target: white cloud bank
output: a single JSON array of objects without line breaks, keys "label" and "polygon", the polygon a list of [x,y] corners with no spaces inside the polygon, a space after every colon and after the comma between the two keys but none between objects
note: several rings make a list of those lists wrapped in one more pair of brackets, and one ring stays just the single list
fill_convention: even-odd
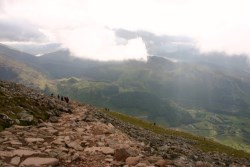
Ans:
[{"label": "white cloud bank", "polygon": [[132,59],[143,60],[147,60],[147,51],[144,43],[141,38],[139,38],[128,40],[122,43],[119,43],[119,38],[115,36],[115,32],[109,29],[100,27],[79,27],[81,28],[76,28],[72,31],[73,30],[63,30],[59,32],[60,43],[61,41],[64,46],[70,49],[74,55],[81,57],[105,61],[112,60],[116,60],[116,61]]},{"label": "white cloud bank", "polygon": [[133,31],[138,30],[143,30],[160,35],[164,34],[173,35],[188,36],[194,38],[200,48],[204,51],[216,50],[231,53],[246,53],[250,55],[250,48],[248,45],[250,42],[250,12],[249,8],[250,4],[249,0],[184,0],[82,0],[0,0],[0,19],[6,19],[10,21],[21,20],[32,23],[36,28],[46,36],[48,41],[43,42],[52,42],[61,43],[72,51],[76,56],[101,60],[145,59],[147,55],[147,51],[144,42],[139,38],[137,38],[121,42],[115,35],[112,29],[117,29],[121,28]]},{"label": "white cloud bank", "polygon": [[[138,38],[124,41],[119,43],[120,39],[115,36],[115,31],[107,27],[108,25],[99,20],[95,20],[95,16],[93,15],[94,9],[91,9],[96,2],[92,1],[85,1],[75,0],[71,1],[67,0],[55,0],[51,1],[47,0],[36,0],[38,1],[30,0],[19,1],[13,0],[8,0],[1,3],[4,9],[0,18],[3,20],[25,20],[35,25],[36,25],[37,31],[42,33],[48,38],[41,42],[51,42],[60,43],[71,51],[75,56],[80,57],[104,61],[112,60],[117,61],[133,59],[140,60],[147,60],[147,49],[142,39]],[[13,31],[13,36],[18,36],[21,31]],[[103,13],[100,10],[100,14],[96,11],[98,15]],[[24,38],[22,42],[26,42]],[[23,27],[24,25],[19,26]]]}]

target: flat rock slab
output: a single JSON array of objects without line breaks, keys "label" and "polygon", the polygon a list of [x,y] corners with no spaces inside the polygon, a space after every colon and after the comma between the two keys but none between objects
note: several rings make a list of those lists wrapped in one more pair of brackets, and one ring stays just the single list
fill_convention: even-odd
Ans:
[{"label": "flat rock slab", "polygon": [[21,167],[28,166],[36,166],[51,165],[55,165],[59,164],[59,160],[55,158],[48,158],[34,157],[30,157],[26,159],[20,164]]},{"label": "flat rock slab", "polygon": [[16,129],[27,129],[31,126],[24,126],[14,125],[12,126]]},{"label": "flat rock slab", "polygon": [[10,141],[10,144],[13,145],[21,145],[23,144],[19,141]]},{"label": "flat rock slab", "polygon": [[88,147],[83,150],[86,152],[94,152],[98,151],[103,153],[104,154],[114,154],[114,149],[109,147]]},{"label": "flat rock slab", "polygon": [[28,156],[42,154],[42,153],[38,151],[28,150],[21,149],[17,150],[13,150],[13,154],[21,157],[24,156]]},{"label": "flat rock slab", "polygon": [[45,140],[42,138],[25,138],[25,141],[29,143],[38,142],[43,142]]},{"label": "flat rock slab", "polygon": [[0,157],[13,157],[15,154],[13,152],[7,151],[0,151]]}]

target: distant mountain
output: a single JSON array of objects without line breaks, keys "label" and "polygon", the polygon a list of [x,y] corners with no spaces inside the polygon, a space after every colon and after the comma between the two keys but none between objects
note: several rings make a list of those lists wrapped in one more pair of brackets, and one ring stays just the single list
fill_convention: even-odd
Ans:
[{"label": "distant mountain", "polygon": [[85,69],[91,65],[91,61],[87,60],[80,59],[75,57],[71,56],[69,51],[67,50],[61,50],[54,52],[42,55],[43,56],[37,57],[37,65],[47,73],[48,73],[49,76],[53,78],[58,78],[69,77],[74,76],[81,77]]},{"label": "distant mountain", "polygon": [[40,68],[36,65],[37,63],[37,57],[8,47],[4,45],[0,45],[0,79],[3,80],[9,80],[21,83],[27,86],[43,90],[47,88],[48,89],[54,89],[53,85],[51,82],[45,74],[41,72]]},{"label": "distant mountain", "polygon": [[40,55],[48,53],[57,51],[57,50],[61,49],[61,44],[57,43],[40,44],[24,44],[16,43],[12,43],[7,45],[13,48],[15,48],[23,52],[28,53],[34,55]]},{"label": "distant mountain", "polygon": [[33,87],[34,88],[38,88],[43,90],[50,85],[51,85],[51,81],[42,73],[28,64],[24,63],[23,64],[23,60],[18,60],[14,58],[8,56],[2,55],[0,52],[0,78],[3,80],[9,80],[25,84],[27,86]]},{"label": "distant mountain", "polygon": [[228,145],[232,145],[236,148],[250,150],[250,71],[248,60],[245,56],[233,56],[229,57],[222,53],[215,53],[210,55],[194,54],[187,59],[177,51],[175,56],[150,56],[146,62],[141,61],[131,60],[120,62],[104,62],[82,59],[71,56],[70,52],[66,50],[61,50],[36,57],[10,48],[3,45],[0,49],[0,53],[5,53],[1,60],[2,72],[0,78],[15,80],[30,83],[39,87],[44,90],[60,94],[66,94],[71,98],[96,105],[100,107],[107,107],[135,116],[142,117],[151,121],[167,126],[183,129],[197,134],[215,138]]},{"label": "distant mountain", "polygon": [[8,58],[12,58],[16,60],[20,61],[24,63],[28,63],[31,64],[35,62],[36,58],[36,57],[32,55],[18,50],[13,48],[11,48],[6,45],[0,44],[0,54],[4,56],[8,56]]}]

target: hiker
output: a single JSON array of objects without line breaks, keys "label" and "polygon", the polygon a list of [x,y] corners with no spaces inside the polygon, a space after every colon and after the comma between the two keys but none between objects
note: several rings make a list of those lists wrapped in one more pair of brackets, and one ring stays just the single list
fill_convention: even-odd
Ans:
[{"label": "hiker", "polygon": [[61,97],[61,101],[64,101],[64,99],[62,95]]},{"label": "hiker", "polygon": [[68,97],[64,97],[64,100],[67,102],[65,103],[69,103],[69,98]]},{"label": "hiker", "polygon": [[51,93],[51,97],[55,96],[53,95],[55,94]]},{"label": "hiker", "polygon": [[60,100],[60,96],[59,93],[57,97],[58,99],[59,100]]}]

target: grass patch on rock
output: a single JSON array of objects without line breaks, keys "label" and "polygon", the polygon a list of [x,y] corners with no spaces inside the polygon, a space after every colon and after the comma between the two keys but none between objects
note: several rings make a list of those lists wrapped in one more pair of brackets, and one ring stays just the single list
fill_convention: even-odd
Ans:
[{"label": "grass patch on rock", "polygon": [[[48,106],[43,106],[38,104],[38,100],[35,100],[24,95],[15,95],[13,91],[13,93],[4,93],[4,92],[0,90],[0,113],[5,115],[9,117],[10,119],[16,123],[15,120],[18,120],[19,124],[24,126],[29,125],[33,125],[37,123],[39,119],[44,120],[48,119],[49,115],[45,112],[49,110]],[[34,119],[32,121],[28,122],[24,120],[19,120],[21,118],[19,114],[22,112],[25,112],[30,115],[32,115]],[[11,126],[10,122],[8,120],[0,119],[0,131],[1,131]]]}]

